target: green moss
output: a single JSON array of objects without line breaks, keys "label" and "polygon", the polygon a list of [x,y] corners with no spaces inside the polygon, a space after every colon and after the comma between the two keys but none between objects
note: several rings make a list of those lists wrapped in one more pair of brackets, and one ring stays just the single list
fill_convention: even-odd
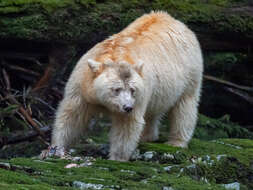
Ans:
[{"label": "green moss", "polygon": [[[77,43],[84,42],[90,42],[90,39],[96,38],[98,34],[106,36],[119,31],[131,22],[137,17],[152,10],[163,10],[167,11],[177,18],[193,27],[196,31],[201,30],[214,29],[219,32],[230,31],[247,34],[250,39],[251,32],[253,28],[253,18],[236,15],[228,15],[222,10],[239,2],[224,0],[213,0],[206,3],[202,1],[198,0],[185,1],[181,0],[176,1],[170,0],[162,0],[150,1],[144,0],[138,1],[134,0],[128,1],[113,1],[109,0],[98,2],[94,0],[6,0],[0,2],[0,13],[1,17],[0,30],[0,36],[3,38],[12,37],[14,36],[20,39],[31,39],[36,40],[51,41],[55,40],[66,43],[73,42]],[[10,13],[16,13],[11,17],[4,17]],[[17,14],[22,12],[22,14]]]},{"label": "green moss", "polygon": [[[225,154],[225,155],[237,158],[240,162],[244,164],[249,166],[249,165],[253,159],[253,150],[252,145],[253,141],[252,140],[240,139],[221,139],[214,141],[204,141],[196,139],[192,139],[192,140],[189,145],[188,149],[176,148],[169,145],[163,144],[146,143],[139,146],[142,152],[149,151],[155,151],[159,153],[170,153],[175,155],[179,152],[180,152],[188,158],[189,161],[190,157],[194,155],[199,157],[207,155],[215,157],[218,155],[222,155]],[[186,159],[182,159],[183,162]]]},{"label": "green moss", "polygon": [[[248,165],[253,159],[253,141],[244,139],[220,139],[214,142],[193,139],[190,144],[188,149],[176,148],[165,144],[153,143],[144,143],[139,146],[140,152],[151,151],[156,151],[160,156],[165,153],[169,153],[173,155],[176,162],[163,162],[163,164],[143,161],[121,162],[100,159],[96,159],[90,167],[73,168],[69,169],[63,168],[72,161],[53,159],[48,159],[44,161],[28,158],[17,158],[9,160],[1,160],[1,162],[8,162],[11,166],[16,168],[15,171],[3,169],[0,172],[0,187],[7,187],[10,189],[20,188],[39,189],[42,185],[45,190],[50,188],[59,189],[71,189],[74,181],[80,181],[86,183],[101,184],[105,187],[109,188],[113,187],[117,189],[125,188],[130,189],[161,189],[166,186],[176,189],[198,190],[211,189],[225,189],[218,184],[237,181],[250,187],[250,180],[245,176],[249,176],[253,172]],[[168,173],[163,168],[169,165],[178,168]],[[195,168],[187,167],[193,163],[192,159],[196,159]],[[227,155],[218,160],[217,155]],[[207,179],[209,183],[205,183],[203,179]],[[206,157],[209,156],[209,161]]]},{"label": "green moss", "polygon": [[52,160],[48,160],[45,162],[40,162],[38,165],[38,161],[31,159],[20,159],[13,159],[9,162],[13,165],[32,168],[34,172],[28,173],[24,172],[21,170],[11,171],[5,170],[1,170],[0,178],[1,180],[0,187],[7,187],[10,189],[20,188],[37,189],[47,189],[51,188],[58,189],[72,189],[71,187],[74,181],[81,181],[86,183],[101,184],[108,188],[111,187],[116,187],[116,189],[122,188],[135,189],[161,189],[165,186],[172,186],[173,188],[180,189],[195,190],[197,189],[202,190],[212,187],[212,189],[223,189],[221,186],[213,184],[209,185],[205,183],[196,181],[187,176],[177,176],[174,174],[168,175],[159,164],[140,162],[127,162],[125,163],[98,159],[91,167],[74,168],[70,169],[65,169],[62,167],[68,163],[64,161]]},{"label": "green moss", "polygon": [[12,13],[16,13],[21,12],[28,9],[41,7],[50,12],[57,9],[58,8],[63,8],[67,6],[73,5],[74,1],[72,0],[4,0],[0,1],[0,13],[5,13],[3,14]]},{"label": "green moss", "polygon": [[183,150],[182,148],[174,147],[166,144],[150,143],[143,143],[139,145],[139,149],[140,148],[142,152],[149,151],[155,151],[161,153],[174,153],[179,150]]}]

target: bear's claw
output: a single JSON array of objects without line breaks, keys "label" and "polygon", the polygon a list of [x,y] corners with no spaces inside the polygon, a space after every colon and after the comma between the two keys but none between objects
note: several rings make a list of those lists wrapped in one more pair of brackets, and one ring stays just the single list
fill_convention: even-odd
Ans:
[{"label": "bear's claw", "polygon": [[62,159],[71,159],[71,157],[65,149],[66,148],[54,146],[49,146],[48,149],[42,151],[40,155],[39,156],[40,159],[44,159],[48,157],[52,157],[54,156],[58,157]]}]

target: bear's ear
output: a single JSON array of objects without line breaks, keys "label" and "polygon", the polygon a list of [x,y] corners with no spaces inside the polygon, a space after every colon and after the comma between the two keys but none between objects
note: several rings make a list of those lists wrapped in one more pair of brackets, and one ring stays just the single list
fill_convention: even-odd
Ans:
[{"label": "bear's ear", "polygon": [[140,74],[142,73],[142,71],[144,63],[142,60],[138,60],[138,62],[136,62],[133,66],[136,71]]},{"label": "bear's ear", "polygon": [[99,71],[99,69],[102,64],[102,63],[96,61],[92,59],[88,59],[88,64],[89,66],[92,71],[92,72],[96,73],[95,72]]}]

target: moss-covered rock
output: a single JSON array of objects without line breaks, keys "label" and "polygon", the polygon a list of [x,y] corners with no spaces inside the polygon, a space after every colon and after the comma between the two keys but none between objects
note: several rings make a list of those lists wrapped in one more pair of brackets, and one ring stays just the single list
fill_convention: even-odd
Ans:
[{"label": "moss-covered rock", "polygon": [[[195,31],[200,34],[200,39],[206,42],[207,38],[214,40],[214,35],[218,36],[225,33],[230,35],[222,35],[223,40],[232,36],[240,36],[244,39],[248,40],[249,45],[253,38],[253,15],[248,13],[247,9],[244,11],[247,1],[240,2],[231,0],[215,0],[206,2],[198,0],[185,1],[181,0],[176,1],[170,0],[162,0],[150,1],[146,0],[136,1],[137,0],[125,1],[121,0],[115,1],[108,0],[104,1],[86,0],[0,0],[0,39],[22,39],[49,42],[56,41],[66,43],[94,43],[113,33],[118,32],[137,17],[152,10],[165,10],[180,20],[188,24]],[[213,37],[207,37],[206,33],[210,33]],[[204,43],[203,48],[211,44]],[[234,10],[233,7],[239,7]]]}]

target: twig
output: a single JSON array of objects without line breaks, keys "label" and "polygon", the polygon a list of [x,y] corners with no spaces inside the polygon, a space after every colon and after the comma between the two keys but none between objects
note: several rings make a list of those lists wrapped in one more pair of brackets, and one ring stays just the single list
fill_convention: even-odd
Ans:
[{"label": "twig", "polygon": [[253,87],[244,86],[235,84],[231,82],[220,79],[217,78],[212,76],[206,75],[204,75],[204,79],[210,80],[216,82],[229,86],[242,90],[246,91],[253,92]]},{"label": "twig", "polygon": [[36,64],[41,66],[42,65],[38,59],[34,58],[35,57],[41,57],[44,55],[40,54],[31,54],[29,58],[29,55],[20,53],[16,53],[16,54],[12,52],[8,53],[8,52],[5,53],[0,53],[0,57],[5,58],[14,59],[18,59],[30,61],[36,63]]},{"label": "twig", "polygon": [[230,88],[225,88],[225,89],[234,94],[240,97],[246,101],[253,105],[253,97],[250,96],[246,93],[239,90],[234,89]]},{"label": "twig", "polygon": [[33,98],[46,106],[53,111],[57,110],[48,104],[48,103],[41,99],[37,97],[35,97]]},{"label": "twig", "polygon": [[23,72],[24,73],[28,73],[26,74],[32,75],[36,77],[39,77],[40,75],[40,74],[31,70],[23,68],[23,67],[16,66],[14,65],[4,64],[4,66],[9,68],[10,69]]},{"label": "twig", "polygon": [[[3,92],[6,97],[8,97],[9,101],[13,104],[19,105],[19,110],[22,115],[31,125],[38,133],[42,137],[41,139],[43,142],[44,143],[48,145],[48,143],[49,142],[45,141],[45,137],[46,139],[45,135],[40,129],[39,125],[35,122],[33,120],[30,115],[24,108],[15,98],[11,93],[10,95],[10,90],[9,90],[6,92],[3,91]],[[5,72],[6,76],[7,79],[8,77],[8,76],[7,72]],[[11,86],[10,84],[6,84],[7,87],[7,85]]]},{"label": "twig", "polygon": [[9,91],[11,87],[10,84],[9,76],[8,75],[5,69],[2,69],[2,71],[4,78],[6,86],[6,89]]}]

